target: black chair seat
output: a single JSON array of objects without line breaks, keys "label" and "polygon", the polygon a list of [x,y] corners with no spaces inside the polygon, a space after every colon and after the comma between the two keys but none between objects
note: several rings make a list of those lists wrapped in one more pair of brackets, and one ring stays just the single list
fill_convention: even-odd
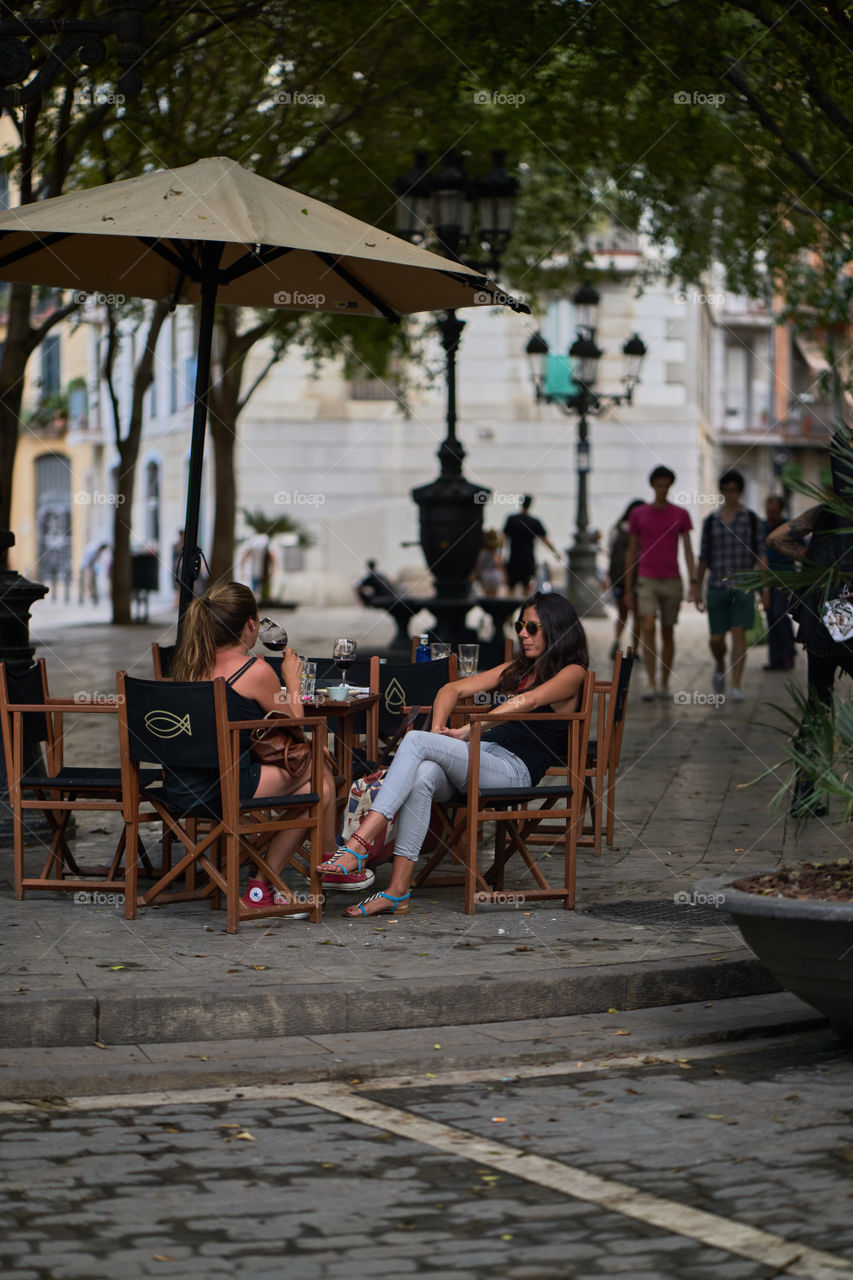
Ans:
[{"label": "black chair seat", "polygon": [[[54,776],[41,773],[24,773],[21,778],[21,787],[32,788],[59,789],[77,791],[120,791],[122,783],[121,768],[73,767],[62,767]],[[151,768],[142,771],[146,785],[150,785],[162,776],[159,769]]]},{"label": "black chair seat", "polygon": [[[571,796],[574,790],[569,784],[564,785],[520,787],[514,788],[483,788],[479,789],[479,795],[482,800],[502,800],[509,804],[514,802],[535,799],[558,798]],[[463,792],[458,792],[444,803],[448,805],[462,805],[467,804],[467,794]]]},{"label": "black chair seat", "polygon": [[241,811],[250,811],[254,808],[265,807],[283,807],[318,803],[320,799],[319,795],[313,792],[275,796],[255,797],[246,802],[241,802]]},{"label": "black chair seat", "polygon": [[[178,798],[171,796],[166,786],[150,784],[141,789],[141,795],[146,798],[159,801],[174,817],[204,818],[219,821],[222,816],[217,796],[217,803],[208,803],[201,799],[195,804],[188,806],[184,795]],[[274,807],[283,808],[318,803],[320,798],[315,792],[274,796],[254,797],[247,801],[239,803],[241,812],[249,812],[254,809]]]}]

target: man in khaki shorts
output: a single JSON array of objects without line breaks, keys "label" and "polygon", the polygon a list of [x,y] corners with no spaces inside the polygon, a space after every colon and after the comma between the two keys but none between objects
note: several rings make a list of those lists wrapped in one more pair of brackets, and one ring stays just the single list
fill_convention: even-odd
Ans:
[{"label": "man in khaki shorts", "polygon": [[[636,609],[639,621],[648,686],[642,697],[645,701],[669,697],[669,683],[674,657],[674,628],[684,594],[678,564],[678,544],[682,542],[689,580],[695,581],[693,554],[689,535],[693,524],[686,510],[668,502],[666,497],[676,475],[664,465],[652,470],[649,480],[655,494],[654,501],[637,507],[631,512],[625,581],[627,607]],[[659,615],[661,624],[661,661],[659,679],[657,669],[656,620]]]}]

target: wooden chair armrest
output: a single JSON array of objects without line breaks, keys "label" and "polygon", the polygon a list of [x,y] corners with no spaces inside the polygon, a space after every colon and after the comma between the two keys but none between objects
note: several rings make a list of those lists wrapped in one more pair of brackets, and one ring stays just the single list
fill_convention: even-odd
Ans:
[{"label": "wooden chair armrest", "polygon": [[43,714],[49,714],[80,711],[112,714],[116,714],[118,710],[118,702],[114,697],[112,701],[80,701],[73,699],[58,699],[50,698],[44,702],[33,704],[7,704],[7,710],[11,713],[30,713],[39,712]]},{"label": "wooden chair armrest", "polygon": [[229,721],[229,730],[236,731],[259,728],[271,730],[295,726],[314,729],[325,728],[327,722],[324,717],[312,717],[298,718],[286,716],[246,720],[240,721]]}]

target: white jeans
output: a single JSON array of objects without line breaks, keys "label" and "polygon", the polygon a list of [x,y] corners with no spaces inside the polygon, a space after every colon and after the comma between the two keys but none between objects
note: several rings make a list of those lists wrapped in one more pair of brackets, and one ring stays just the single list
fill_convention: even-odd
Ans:
[{"label": "white jeans", "polygon": [[[417,862],[429,825],[432,800],[446,801],[457,791],[466,791],[470,748],[467,742],[436,733],[411,731],[404,737],[371,808],[389,819],[396,814],[398,818],[395,854]],[[530,786],[529,770],[520,759],[502,747],[486,742],[480,746],[480,782],[482,787]]]}]

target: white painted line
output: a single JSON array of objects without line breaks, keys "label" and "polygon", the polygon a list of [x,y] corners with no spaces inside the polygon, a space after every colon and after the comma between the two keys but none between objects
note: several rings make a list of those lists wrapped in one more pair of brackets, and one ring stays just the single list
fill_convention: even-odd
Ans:
[{"label": "white painted line", "polygon": [[[760,1046],[762,1053],[791,1043],[789,1036],[759,1040],[735,1040],[705,1045],[650,1050],[644,1054],[598,1055],[587,1060],[574,1059],[548,1063],[513,1064],[510,1060],[502,1066],[436,1071],[433,1078],[411,1072],[397,1076],[359,1078],[359,1084],[350,1086],[354,1091],[370,1093],[381,1090],[409,1088],[445,1088],[458,1085],[559,1077],[597,1072],[639,1068],[735,1055]],[[302,1085],[290,1083],[255,1085],[189,1087],[145,1092],[70,1096],[52,1105],[48,1099],[0,1100],[0,1115],[37,1111],[67,1113],[119,1109],[135,1109],[183,1103],[218,1103],[234,1101],[272,1100],[291,1097],[311,1082]]]},{"label": "white painted line", "polygon": [[642,1054],[616,1055],[604,1058],[599,1054],[587,1060],[573,1060],[546,1064],[534,1063],[513,1065],[509,1060],[502,1066],[440,1071],[431,1078],[411,1073],[385,1077],[372,1076],[353,1087],[356,1092],[367,1093],[397,1089],[420,1089],[445,1088],[458,1085],[559,1077],[597,1072],[640,1068],[710,1059],[718,1060],[760,1047],[762,1052],[772,1051],[776,1047],[790,1047],[790,1037],[783,1036],[754,1041],[735,1040],[706,1045],[651,1049]]},{"label": "white painted line", "polygon": [[[509,1080],[544,1078],[648,1066],[660,1063],[725,1056],[743,1051],[744,1043],[738,1042],[667,1050],[641,1056],[627,1055],[600,1060],[441,1073],[429,1081],[407,1075],[359,1081],[358,1087],[331,1082],[182,1089],[70,1098],[52,1104],[48,1099],[0,1103],[0,1114],[41,1113],[69,1114],[106,1110],[134,1110],[162,1106],[297,1099],[316,1107],[407,1138],[458,1157],[487,1165],[527,1181],[719,1249],[786,1271],[785,1275],[806,1280],[834,1280],[853,1274],[853,1264],[845,1258],[809,1248],[795,1241],[653,1195],[569,1165],[518,1150],[495,1139],[483,1140],[468,1132],[422,1118],[361,1096],[380,1089],[417,1088]],[[762,1049],[772,1048],[774,1040],[762,1040]]]},{"label": "white painted line", "polygon": [[626,1184],[588,1173],[582,1169],[515,1149],[498,1141],[481,1139],[468,1132],[370,1100],[339,1084],[297,1086],[295,1094],[308,1104],[373,1127],[396,1134],[445,1153],[483,1164],[527,1181],[725,1251],[814,1280],[837,1280],[840,1275],[853,1273],[853,1265],[845,1258],[811,1249],[792,1240],[638,1190]]}]

